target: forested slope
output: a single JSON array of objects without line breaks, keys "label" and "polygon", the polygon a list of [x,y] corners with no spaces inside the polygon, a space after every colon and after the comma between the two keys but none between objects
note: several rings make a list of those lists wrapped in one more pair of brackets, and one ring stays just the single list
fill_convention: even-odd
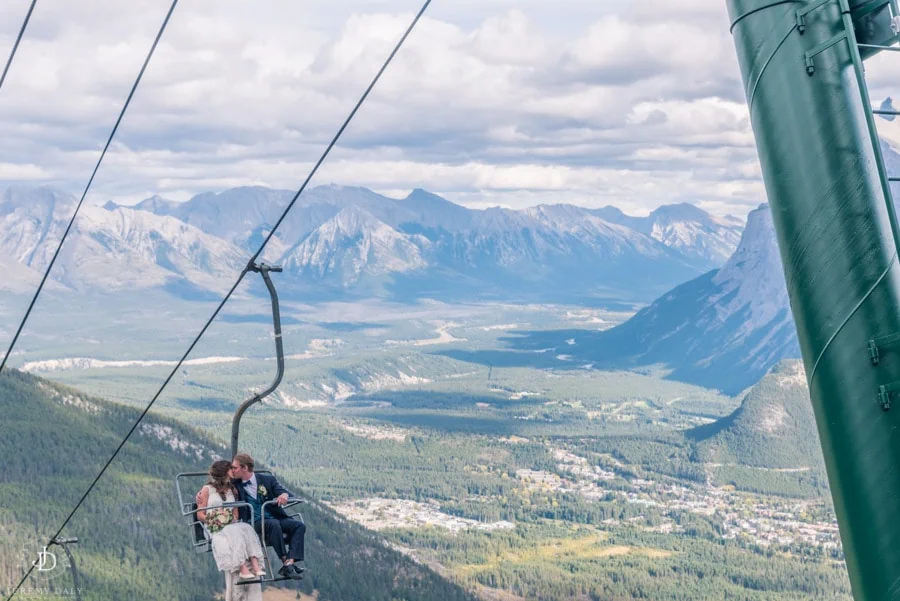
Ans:
[{"label": "forested slope", "polygon": [[[203,470],[225,448],[186,426],[151,413],[63,534],[82,540],[75,550],[85,597],[95,601],[130,599],[177,601],[212,598],[223,584],[210,556],[195,554],[189,547],[188,536],[175,499],[173,480],[177,472]],[[6,596],[21,574],[27,557],[33,558],[57,528],[138,415],[134,409],[95,399],[12,370],[0,376],[0,456],[3,462],[0,489],[0,595]],[[321,601],[380,600],[463,600],[471,598],[459,588],[389,548],[365,530],[343,521],[326,509],[314,503],[303,511],[308,525],[308,577],[297,587],[308,594],[316,590]],[[32,576],[25,589],[72,589],[69,573]],[[28,595],[32,599],[57,597]]]},{"label": "forested slope", "polygon": [[743,489],[801,496],[825,494],[828,486],[822,451],[802,363],[798,360],[787,360],[780,363],[757,384],[746,392],[739,408],[730,415],[710,424],[692,430],[688,435],[696,441],[696,459],[713,467],[722,482],[734,484]]}]

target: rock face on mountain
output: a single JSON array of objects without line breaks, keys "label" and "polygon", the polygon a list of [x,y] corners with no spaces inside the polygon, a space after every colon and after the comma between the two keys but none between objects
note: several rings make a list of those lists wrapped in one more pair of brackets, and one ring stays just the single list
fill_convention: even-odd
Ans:
[{"label": "rock face on mountain", "polygon": [[608,221],[622,225],[646,234],[670,248],[677,249],[687,256],[697,260],[707,261],[710,269],[720,266],[730,257],[741,237],[744,225],[741,221],[733,217],[717,218],[690,204],[684,203],[660,207],[645,218],[639,218],[627,216],[615,207],[606,207],[591,212]]},{"label": "rock face on mountain", "polygon": [[427,267],[427,262],[423,257],[423,250],[427,250],[428,240],[421,236],[410,236],[400,233],[362,209],[352,206],[343,210],[316,229],[299,244],[288,252],[283,259],[284,267],[288,272],[306,279],[331,283],[340,289],[357,284],[363,276],[379,277],[393,273],[413,271]]},{"label": "rock face on mountain", "polygon": [[[674,284],[698,275],[714,263],[710,249],[729,242],[734,225],[683,204],[631,222],[620,212],[618,224],[584,208],[562,205],[536,207],[521,211],[506,209],[470,210],[420,189],[397,201],[363,188],[323,186],[304,193],[266,248],[265,259],[285,264],[293,278],[283,285],[287,297],[303,294],[303,298],[381,296],[403,301],[424,296],[446,300],[493,299],[567,302],[596,301],[647,301]],[[53,276],[76,290],[102,285],[105,289],[165,287],[175,290],[220,290],[271,231],[278,217],[295,195],[290,192],[254,187],[199,195],[182,204],[154,196],[131,208],[108,203],[102,207],[83,207]],[[76,203],[73,197],[47,188],[11,188],[0,200],[0,254],[37,271],[46,265]]]},{"label": "rock face on mountain", "polygon": [[[242,251],[226,241],[210,235],[175,218],[127,208],[84,206],[58,258],[53,274],[54,279],[75,290],[97,287],[107,291],[161,287],[181,289],[221,290],[244,263]],[[23,267],[42,272],[49,263],[77,203],[75,198],[47,188],[10,188],[0,199],[0,256],[11,258]]]},{"label": "rock face on mountain", "polygon": [[[721,270],[714,270],[674,288],[623,324],[606,331],[578,329],[524,332],[506,339],[513,352],[503,356],[483,357],[477,353],[460,356],[469,360],[566,368],[562,365],[537,358],[564,353],[569,366],[603,369],[624,369],[655,367],[666,371],[670,378],[719,389],[734,395],[758,381],[778,361],[799,356],[799,348],[789,305],[774,228],[768,206],[764,205],[751,213],[739,247]],[[548,348],[556,352],[542,355]]]},{"label": "rock face on mountain", "polygon": [[[584,360],[603,360],[612,365],[627,366],[659,364],[671,369],[671,378],[720,389],[733,395],[754,383],[782,359],[801,357],[769,206],[764,204],[750,215],[738,248],[724,266],[675,288],[662,296],[623,325],[603,334],[595,342],[593,355],[583,354]],[[888,172],[900,176],[900,154],[886,141],[883,146]],[[895,200],[900,198],[900,182],[892,186]],[[572,332],[564,332],[559,336],[571,337]]]},{"label": "rock face on mountain", "polygon": [[603,334],[597,342],[603,348],[619,348],[619,362],[634,365],[662,364],[674,370],[670,377],[735,393],[754,383],[782,358],[800,357],[770,211],[765,205],[751,213],[739,247],[721,270],[708,273],[674,289],[637,314],[626,323]]},{"label": "rock face on mountain", "polygon": [[787,360],[780,363],[744,395],[740,407],[732,414],[711,424],[689,431],[689,436],[699,442],[697,448],[701,460],[718,464],[737,464],[773,470],[808,470],[824,473],[824,463],[802,361]]}]

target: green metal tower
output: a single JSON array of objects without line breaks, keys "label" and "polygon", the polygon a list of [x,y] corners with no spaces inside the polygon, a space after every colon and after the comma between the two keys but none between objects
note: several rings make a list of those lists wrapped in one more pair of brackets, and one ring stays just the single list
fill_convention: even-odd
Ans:
[{"label": "green metal tower", "polygon": [[900,397],[900,271],[898,226],[863,71],[863,60],[884,50],[897,51],[899,10],[895,0],[726,0],[782,259],[852,585],[856,601],[900,600]]}]

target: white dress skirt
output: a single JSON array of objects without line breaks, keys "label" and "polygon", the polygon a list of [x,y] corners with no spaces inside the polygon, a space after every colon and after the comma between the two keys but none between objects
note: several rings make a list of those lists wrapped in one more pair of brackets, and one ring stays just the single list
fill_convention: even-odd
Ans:
[{"label": "white dress skirt", "polygon": [[[225,527],[215,534],[210,534],[213,555],[218,569],[225,573],[225,601],[262,601],[261,584],[237,585],[241,565],[251,557],[257,557],[261,567],[265,565],[263,559],[263,551],[257,535],[252,526],[243,522],[235,522]],[[226,503],[234,503],[234,494],[229,491],[224,500],[212,486],[206,485],[209,492],[207,509],[213,509]]]},{"label": "white dress skirt", "polygon": [[[246,562],[252,557],[257,557],[262,565],[263,551],[256,533],[252,526],[244,522],[235,522],[226,526],[221,530],[211,535],[212,549],[216,564],[220,571],[229,572],[239,571],[241,564]],[[209,496],[207,506],[207,511],[225,503],[235,503],[233,492],[229,491],[225,499],[211,486],[207,485]]]}]

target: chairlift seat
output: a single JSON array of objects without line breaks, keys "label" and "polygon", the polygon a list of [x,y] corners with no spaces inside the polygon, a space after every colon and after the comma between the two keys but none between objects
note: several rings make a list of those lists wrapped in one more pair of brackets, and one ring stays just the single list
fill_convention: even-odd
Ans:
[{"label": "chairlift seat", "polygon": [[[207,474],[200,472],[198,473],[185,473],[176,475],[176,489],[182,513],[189,523],[193,547],[196,553],[206,553],[212,551],[212,543],[208,531],[196,517],[198,506],[193,496],[185,498],[185,494],[193,495],[193,488],[190,492],[184,493],[181,487],[181,480],[206,478]],[[238,582],[237,585],[244,585],[292,580],[284,577],[275,577],[271,575],[264,578]],[[266,555],[265,562],[270,573],[273,569],[273,564],[269,552],[272,546],[265,543],[264,535],[260,533],[259,538]],[[291,499],[282,509],[287,510],[307,502],[301,499]],[[299,510],[294,513],[288,513],[289,517],[297,519],[305,524],[305,520]],[[283,541],[286,547],[291,541],[287,534],[283,534]],[[270,470],[259,470],[258,473],[274,475]]]},{"label": "chairlift seat", "polygon": [[[206,530],[199,521],[192,520],[193,532],[193,539],[195,551],[199,553],[211,552],[211,540]],[[191,504],[192,517],[199,507],[196,502]]]}]

